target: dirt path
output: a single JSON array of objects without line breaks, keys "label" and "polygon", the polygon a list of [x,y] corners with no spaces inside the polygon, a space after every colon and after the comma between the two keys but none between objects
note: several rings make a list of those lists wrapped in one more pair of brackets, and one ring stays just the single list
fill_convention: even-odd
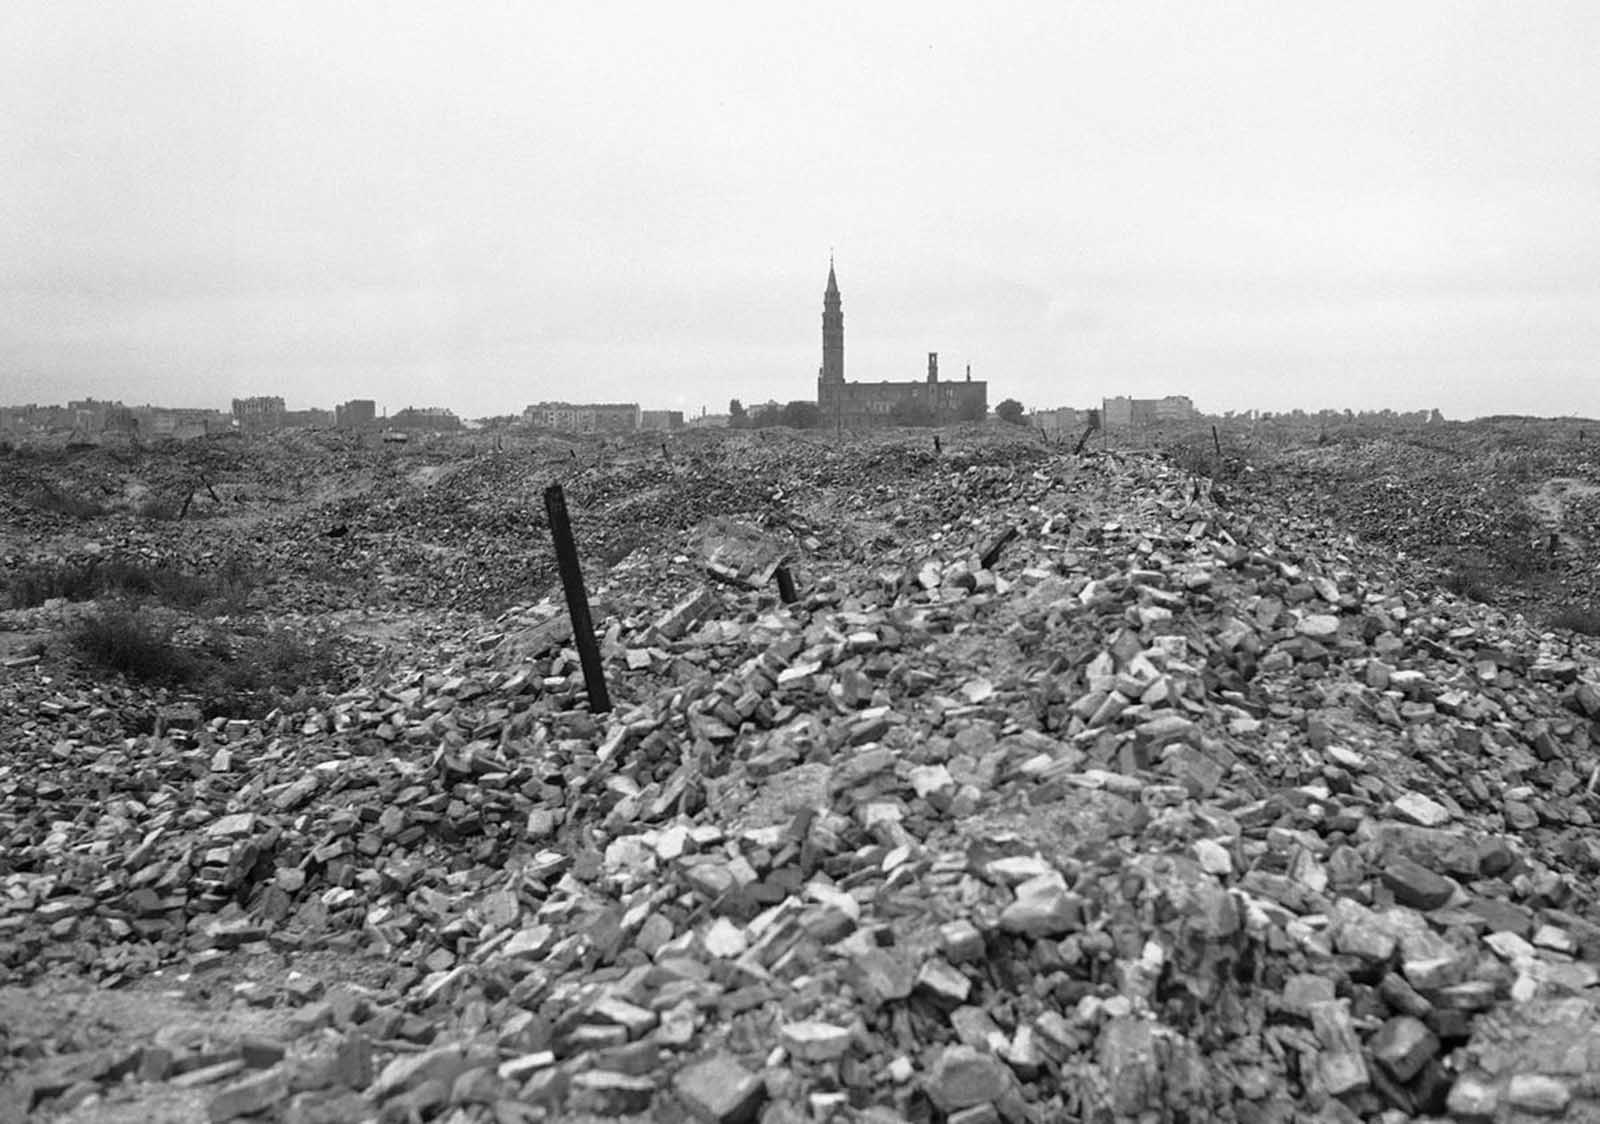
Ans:
[{"label": "dirt path", "polygon": [[1567,501],[1572,498],[1593,496],[1600,493],[1600,485],[1572,478],[1563,477],[1546,480],[1536,492],[1528,498],[1529,506],[1550,532],[1558,536],[1561,546],[1565,549],[1586,553],[1590,547],[1587,539],[1567,528],[1565,517]]}]

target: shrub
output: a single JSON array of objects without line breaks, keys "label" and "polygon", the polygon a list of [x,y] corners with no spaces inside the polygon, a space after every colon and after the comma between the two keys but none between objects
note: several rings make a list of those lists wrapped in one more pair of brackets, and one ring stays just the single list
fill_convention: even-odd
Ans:
[{"label": "shrub", "polygon": [[203,641],[201,649],[205,663],[199,689],[204,714],[237,717],[259,716],[276,707],[286,707],[321,697],[329,686],[337,689],[343,676],[339,653],[331,642],[309,642],[285,629],[270,629],[264,635],[245,637],[238,642],[214,632]]},{"label": "shrub", "polygon": [[91,664],[141,682],[165,685],[178,685],[193,679],[198,670],[197,662],[174,642],[170,631],[158,625],[142,610],[120,606],[83,618],[70,637],[74,647]]},{"label": "shrub", "polygon": [[341,685],[344,674],[338,649],[331,642],[311,643],[284,629],[272,629],[252,635],[230,636],[214,629],[196,643],[186,646],[141,607],[119,605],[83,619],[69,636],[76,651],[89,665],[122,675],[135,682],[178,689],[197,700],[204,716],[251,717],[297,702],[306,703]]},{"label": "shrub", "polygon": [[142,518],[153,521],[170,521],[178,519],[185,507],[181,502],[169,496],[148,495],[140,501],[136,508],[136,513]]},{"label": "shrub", "polygon": [[231,560],[218,570],[206,573],[196,573],[173,566],[161,565],[130,573],[121,588],[128,592],[142,592],[162,604],[178,608],[215,614],[241,611],[257,582],[257,572],[236,559]]},{"label": "shrub", "polygon": [[1164,453],[1175,466],[1192,475],[1208,477],[1219,483],[1237,481],[1244,473],[1248,462],[1243,451],[1231,439],[1221,443],[1208,432],[1182,434],[1168,440],[1164,446]]},{"label": "shrub", "polygon": [[105,508],[98,502],[73,495],[45,484],[23,497],[25,503],[39,511],[54,513],[77,519],[93,518],[105,514]]},{"label": "shrub", "polygon": [[58,597],[77,602],[112,595],[152,601],[177,608],[218,613],[241,611],[258,580],[255,570],[235,558],[216,571],[201,574],[164,564],[152,565],[134,560],[114,558],[55,562],[24,567],[10,580],[9,599],[14,608],[29,608]]},{"label": "shrub", "polygon": [[72,601],[89,600],[97,595],[98,587],[95,561],[23,567],[12,576],[9,586],[9,599],[13,608],[27,608],[39,605],[54,598],[64,598]]},{"label": "shrub", "polygon": [[1591,636],[1600,636],[1600,610],[1590,605],[1567,605],[1555,612],[1550,619],[1551,628],[1564,629]]},{"label": "shrub", "polygon": [[1218,462],[1209,449],[1197,441],[1181,441],[1173,444],[1167,451],[1169,457],[1174,466],[1188,473],[1198,476],[1211,476],[1217,470]]},{"label": "shrub", "polygon": [[1483,603],[1492,602],[1492,593],[1485,573],[1481,568],[1458,566],[1447,573],[1442,583],[1445,589],[1457,596]]},{"label": "shrub", "polygon": [[1499,542],[1495,545],[1494,554],[1503,571],[1516,581],[1524,581],[1552,569],[1553,555],[1549,547],[1549,534],[1526,512],[1518,511],[1502,515],[1498,521]]}]

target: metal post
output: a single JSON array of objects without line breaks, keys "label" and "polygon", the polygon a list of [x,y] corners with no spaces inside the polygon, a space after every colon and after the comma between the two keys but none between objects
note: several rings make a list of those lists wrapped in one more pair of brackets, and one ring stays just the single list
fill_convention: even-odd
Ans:
[{"label": "metal post", "polygon": [[1094,432],[1094,427],[1087,428],[1079,440],[1074,450],[1074,456],[1078,456],[1082,454],[1086,444]]},{"label": "metal post", "polygon": [[794,584],[792,574],[786,566],[778,566],[774,572],[778,586],[781,601],[786,604],[793,604],[797,599],[797,593]]},{"label": "metal post", "polygon": [[980,559],[980,566],[986,570],[991,570],[998,561],[1001,554],[1005,547],[1018,536],[1018,529],[1015,525],[1006,529],[984,552]]},{"label": "metal post", "polygon": [[591,713],[606,713],[612,709],[607,689],[576,548],[572,534],[563,491],[558,483],[545,488],[544,498],[559,568],[588,695]]}]

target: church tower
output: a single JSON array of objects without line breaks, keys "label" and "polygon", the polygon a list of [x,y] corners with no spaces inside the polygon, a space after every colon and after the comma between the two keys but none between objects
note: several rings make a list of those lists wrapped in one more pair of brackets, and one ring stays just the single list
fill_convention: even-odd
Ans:
[{"label": "church tower", "polygon": [[830,265],[824,299],[822,323],[823,349],[823,360],[819,375],[819,384],[841,384],[844,380],[844,331],[840,292],[837,283],[832,258],[830,254]]}]

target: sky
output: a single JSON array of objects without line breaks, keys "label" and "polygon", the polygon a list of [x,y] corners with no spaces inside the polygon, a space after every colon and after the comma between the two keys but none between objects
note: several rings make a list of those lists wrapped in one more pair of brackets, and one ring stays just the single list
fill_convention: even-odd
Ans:
[{"label": "sky", "polygon": [[389,409],[443,404],[468,417],[512,413],[537,400],[627,401],[690,412],[814,397],[830,253],[844,298],[847,379],[920,379],[934,350],[945,378],[971,374],[1031,408],[1095,405],[1102,396],[1188,394],[1201,410],[1440,409],[1454,419],[1497,413],[1600,416],[1600,4],[1575,2],[1211,0],[824,5],[366,0],[142,0],[138,3],[6,0],[0,15],[0,404],[98,398],[226,408],[232,396],[279,394],[293,410],[364,396]]}]

